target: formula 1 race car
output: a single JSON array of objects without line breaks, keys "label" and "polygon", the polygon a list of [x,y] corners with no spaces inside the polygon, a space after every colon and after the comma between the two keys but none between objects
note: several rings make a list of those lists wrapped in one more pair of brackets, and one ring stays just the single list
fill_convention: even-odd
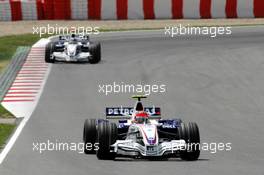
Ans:
[{"label": "formula 1 race car", "polygon": [[56,61],[77,62],[82,62],[84,61],[92,63],[90,64],[95,64],[101,61],[101,47],[100,43],[92,42],[90,41],[89,36],[83,35],[85,36],[72,34],[72,35],[59,36],[59,38],[58,39],[54,41],[50,41],[46,46],[45,55],[45,61],[49,63],[53,63]]},{"label": "formula 1 race car", "polygon": [[[106,119],[86,119],[84,124],[83,139],[85,145],[92,144],[93,149],[88,149],[85,146],[85,153],[88,154],[96,153],[98,159],[107,160],[112,160],[118,157],[144,158],[149,159],[160,159],[174,157],[179,157],[183,160],[198,160],[200,153],[200,139],[198,127],[196,123],[183,123],[181,119],[161,119],[160,114],[160,108],[152,107],[143,107],[141,100],[142,98],[146,98],[146,96],[132,96],[137,99],[137,101],[134,108],[128,107],[117,107],[106,108]],[[109,121],[109,119],[119,119],[118,124]]]}]

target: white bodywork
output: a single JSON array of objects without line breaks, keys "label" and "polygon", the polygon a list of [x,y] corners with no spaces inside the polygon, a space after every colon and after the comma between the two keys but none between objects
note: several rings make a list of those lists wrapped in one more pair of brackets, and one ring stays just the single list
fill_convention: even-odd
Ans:
[{"label": "white bodywork", "polygon": [[[187,149],[186,148],[186,142],[183,140],[178,140],[164,141],[160,143],[159,144],[159,139],[157,131],[157,124],[152,123],[144,124],[132,124],[129,128],[128,135],[126,139],[124,140],[117,140],[115,144],[111,145],[112,149],[112,152],[114,152],[120,155],[129,156],[144,156],[148,157],[157,156],[163,156],[169,154],[176,154],[178,151]],[[129,136],[129,133],[133,132],[137,132],[138,130],[138,134],[133,136]],[[143,144],[142,142],[140,143],[137,139],[139,136],[141,141],[142,138]]]},{"label": "white bodywork", "polygon": [[[84,45],[80,42],[79,42],[75,44],[70,44],[69,42],[65,42],[64,44],[63,42],[64,47],[64,51],[62,52],[53,52],[52,57],[52,59],[54,59],[58,61],[66,61],[71,62],[84,61],[88,61],[88,59],[91,55],[90,52],[81,52],[77,53],[77,47]],[[87,48],[89,44],[90,43],[87,43]]]},{"label": "white bodywork", "polygon": [[[163,125],[156,120],[151,118],[155,115],[155,106],[149,111],[144,112],[147,113],[148,119],[141,123],[136,123],[135,116],[142,111],[144,108],[142,104],[139,99],[136,103],[134,107],[133,112],[131,115],[127,112],[124,112],[122,106],[120,112],[124,116],[131,117],[124,125],[129,127],[125,140],[117,140],[114,144],[110,146],[110,151],[115,153],[119,155],[127,156],[160,157],[167,155],[177,154],[180,150],[186,150],[187,145],[185,141],[181,139],[177,140],[164,140],[159,138],[158,131],[158,127]],[[137,98],[145,98],[143,97],[135,97]],[[137,110],[138,107],[141,110]]]},{"label": "white bodywork", "polygon": [[57,61],[75,62],[82,61],[89,61],[89,57],[91,57],[92,56],[90,52],[89,51],[85,52],[83,52],[81,48],[86,48],[88,49],[91,43],[90,42],[89,36],[81,35],[65,35],[63,36],[59,36],[59,38],[54,40],[56,41],[54,46],[55,51],[52,52],[50,56],[51,56],[51,59],[53,59]]}]

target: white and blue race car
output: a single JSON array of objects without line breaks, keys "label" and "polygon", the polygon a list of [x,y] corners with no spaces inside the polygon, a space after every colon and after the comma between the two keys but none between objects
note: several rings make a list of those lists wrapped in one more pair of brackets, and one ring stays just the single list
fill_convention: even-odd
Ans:
[{"label": "white and blue race car", "polygon": [[[151,159],[177,157],[179,157],[184,160],[196,160],[199,158],[200,152],[199,146],[200,142],[199,130],[196,123],[183,123],[181,119],[161,119],[160,114],[160,108],[152,107],[143,107],[141,100],[142,98],[146,98],[146,96],[132,96],[138,99],[134,108],[126,107],[116,107],[106,108],[106,119],[86,119],[83,132],[83,140],[85,144],[97,145],[90,149],[85,149],[86,154],[96,153],[98,159],[107,160],[119,157],[144,158]],[[110,119],[119,119],[118,123],[110,122]]]},{"label": "white and blue race car", "polygon": [[87,35],[79,35],[74,34],[70,35],[62,35],[51,41],[46,45],[45,54],[45,61],[48,63],[53,63],[57,61],[70,62],[88,62],[92,64],[95,64],[101,61],[101,47],[100,43],[90,41],[89,36]]}]

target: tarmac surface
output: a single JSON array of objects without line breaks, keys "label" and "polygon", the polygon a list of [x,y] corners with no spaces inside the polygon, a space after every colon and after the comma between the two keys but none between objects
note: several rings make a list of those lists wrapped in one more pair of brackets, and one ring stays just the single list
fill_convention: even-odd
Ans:
[{"label": "tarmac surface", "polygon": [[[232,35],[213,38],[206,36],[186,36],[171,38],[164,36],[164,31],[145,31],[114,33],[102,34],[96,38],[102,43],[102,62],[96,65],[84,64],[69,64],[57,63],[53,65],[46,85],[37,107],[13,147],[0,167],[0,174],[7,175],[76,175],[87,174],[91,175],[122,174],[130,175],[165,174],[188,174],[206,175],[227,174],[238,175],[247,174],[256,175],[263,174],[264,156],[263,152],[264,136],[264,27],[244,27],[242,28],[234,28]],[[133,106],[134,102],[130,97],[133,93],[113,93],[106,95],[98,92],[99,85],[112,84],[114,82],[128,84],[166,84],[166,93],[153,93],[143,102],[148,106],[161,106],[163,118],[181,118],[185,121],[194,121],[198,123],[202,142],[211,143],[231,143],[232,149],[228,151],[218,151],[214,153],[207,151],[202,151],[199,161],[188,162],[177,159],[170,159],[166,161],[156,161],[125,159],[118,159],[114,161],[97,160],[96,156],[81,154],[76,151],[45,151],[41,154],[33,148],[33,143],[42,142],[57,142],[75,143],[82,142],[83,121],[87,118],[104,118],[105,107],[118,106]]]}]

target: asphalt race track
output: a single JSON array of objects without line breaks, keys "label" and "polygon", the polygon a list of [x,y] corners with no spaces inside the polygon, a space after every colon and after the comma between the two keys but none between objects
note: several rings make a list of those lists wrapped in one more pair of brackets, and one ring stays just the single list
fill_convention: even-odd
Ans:
[{"label": "asphalt race track", "polygon": [[[0,167],[0,175],[91,175],[124,174],[128,175],[169,174],[198,174],[202,175],[229,174],[236,175],[249,174],[254,175],[263,174],[264,156],[263,152],[264,136],[264,27],[244,27],[242,28],[234,28],[232,36],[223,36],[213,39],[207,36],[187,36],[175,38],[165,37],[163,31],[130,32],[106,34],[98,37],[102,44],[103,56],[103,61],[99,65],[81,64],[54,64],[38,106],[13,147]],[[46,151],[41,154],[33,149],[32,142],[39,142],[56,141],[63,142],[81,142],[84,118],[100,118],[104,117],[105,106],[127,106],[135,104],[128,93],[104,95],[98,92],[98,84],[111,84],[115,82],[154,84],[165,84],[168,90],[162,94],[154,94],[144,101],[146,105],[155,105],[161,107],[164,118],[172,118],[179,117],[186,121],[195,121],[199,125],[202,142],[232,142],[232,151],[219,151],[213,154],[208,151],[202,151],[200,160],[192,162],[181,161],[180,159],[171,159],[167,161],[155,161],[124,159],[119,159],[115,161],[105,161],[97,160],[96,156],[81,154],[75,151]]]}]

